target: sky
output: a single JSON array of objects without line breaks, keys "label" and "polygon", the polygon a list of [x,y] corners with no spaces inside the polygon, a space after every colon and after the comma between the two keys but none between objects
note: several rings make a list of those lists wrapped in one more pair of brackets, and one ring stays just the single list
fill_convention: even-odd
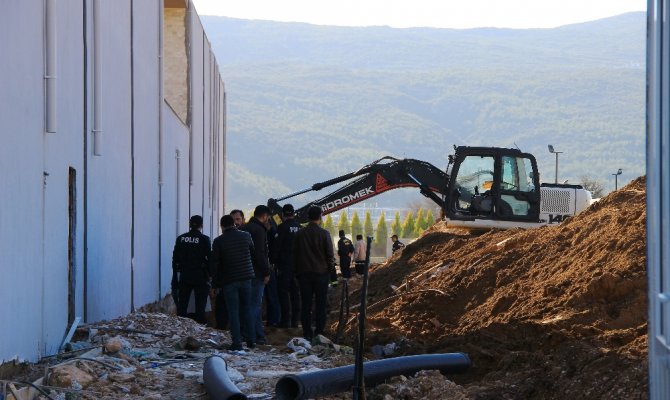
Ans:
[{"label": "sky", "polygon": [[400,28],[411,27],[468,28],[479,27],[532,28],[547,28],[599,19],[633,11],[646,11],[646,0],[442,0],[226,0],[193,0],[199,15],[215,15],[246,19],[256,19],[291,22],[303,22],[322,25],[357,26],[383,25]]}]

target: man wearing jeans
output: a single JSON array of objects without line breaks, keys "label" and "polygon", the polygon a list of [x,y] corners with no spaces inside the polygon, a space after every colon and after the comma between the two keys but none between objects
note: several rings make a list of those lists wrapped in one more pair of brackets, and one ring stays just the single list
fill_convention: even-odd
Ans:
[{"label": "man wearing jeans", "polygon": [[[305,339],[310,340],[316,335],[323,334],[326,322],[327,295],[329,279],[329,274],[334,268],[334,255],[332,239],[328,231],[320,227],[322,214],[321,208],[317,206],[311,206],[308,211],[309,222],[307,226],[296,233],[294,241],[294,249],[295,271],[299,284],[302,303],[301,307],[303,334]],[[315,300],[316,324],[315,330],[312,329],[312,307],[313,299]]]},{"label": "man wearing jeans", "polygon": [[255,277],[252,261],[252,254],[254,250],[254,244],[250,234],[239,230],[235,227],[233,217],[226,215],[221,218],[222,234],[213,241],[213,248],[210,259],[210,269],[213,279],[215,288],[221,288],[225,301],[232,340],[229,350],[242,350],[241,320],[243,322],[248,347],[254,348],[253,322],[250,305],[251,297],[252,281]]},{"label": "man wearing jeans", "polygon": [[266,344],[265,333],[261,317],[264,289],[270,278],[269,253],[267,238],[267,230],[265,225],[272,211],[266,206],[260,205],[254,209],[254,215],[249,222],[239,229],[250,234],[254,244],[254,250],[252,254],[253,266],[255,273],[255,279],[252,280],[252,294],[251,303],[252,315],[254,322],[254,336],[248,339],[254,341],[258,344]]}]

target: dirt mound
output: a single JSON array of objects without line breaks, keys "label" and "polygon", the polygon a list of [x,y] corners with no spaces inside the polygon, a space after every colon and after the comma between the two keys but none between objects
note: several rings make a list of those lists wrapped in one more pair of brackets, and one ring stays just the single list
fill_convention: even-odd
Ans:
[{"label": "dirt mound", "polygon": [[639,178],[624,188],[607,196],[579,215],[558,226],[530,230],[494,231],[477,236],[436,227],[370,274],[370,304],[398,293],[403,295],[389,300],[370,310],[370,344],[407,338],[412,344],[405,349],[407,353],[450,351],[469,352],[475,367],[465,376],[457,379],[473,398],[556,399],[568,396],[593,399],[647,398],[646,338],[647,304],[645,262],[645,179]]}]

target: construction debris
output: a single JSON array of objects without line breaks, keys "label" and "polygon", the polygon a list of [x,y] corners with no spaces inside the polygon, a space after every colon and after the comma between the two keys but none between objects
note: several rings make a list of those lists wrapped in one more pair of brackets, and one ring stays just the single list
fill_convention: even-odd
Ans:
[{"label": "construction debris", "polygon": [[[41,363],[32,365],[27,376],[18,376],[12,380],[18,386],[26,386],[25,381],[32,382],[53,398],[76,395],[78,399],[179,399],[205,397],[202,375],[204,359],[213,354],[220,354],[228,364],[230,377],[249,398],[270,399],[277,379],[282,375],[352,363],[352,350],[345,346],[340,347],[321,335],[312,343],[304,343],[296,339],[300,346],[309,347],[300,357],[291,357],[292,349],[288,346],[261,346],[253,350],[229,352],[225,350],[231,342],[228,332],[220,331],[203,326],[189,319],[158,313],[135,313],[125,317],[80,327],[74,337],[79,350],[44,359]],[[45,395],[31,388],[31,395],[22,396],[20,400],[47,399]],[[15,390],[27,393],[28,387]],[[0,380],[0,396],[3,384]],[[8,389],[9,398],[14,397]]]}]

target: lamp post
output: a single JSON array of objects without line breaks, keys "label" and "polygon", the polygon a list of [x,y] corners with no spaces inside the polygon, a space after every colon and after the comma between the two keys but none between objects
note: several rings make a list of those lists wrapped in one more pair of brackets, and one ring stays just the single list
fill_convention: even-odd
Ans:
[{"label": "lamp post", "polygon": [[558,155],[563,152],[557,151],[556,152],[553,146],[554,145],[549,144],[548,146],[549,152],[555,154],[555,184],[559,183],[558,182]]},{"label": "lamp post", "polygon": [[612,174],[615,178],[615,192],[618,188],[618,176],[622,174],[622,170],[620,167],[617,172]]}]

